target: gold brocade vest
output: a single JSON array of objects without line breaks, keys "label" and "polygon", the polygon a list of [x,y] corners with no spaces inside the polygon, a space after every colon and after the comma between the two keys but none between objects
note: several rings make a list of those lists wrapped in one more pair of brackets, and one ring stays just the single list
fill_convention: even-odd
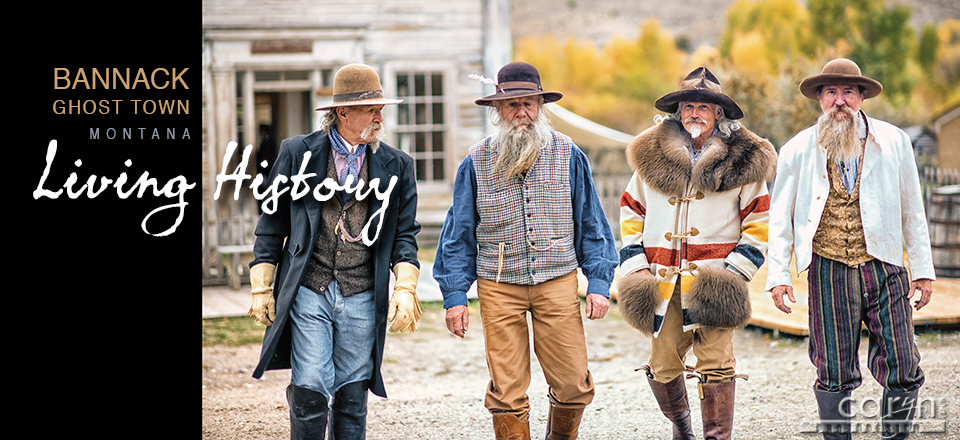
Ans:
[{"label": "gold brocade vest", "polygon": [[858,175],[853,191],[848,193],[841,179],[835,162],[828,160],[827,171],[830,187],[828,196],[818,228],[813,238],[812,248],[813,252],[823,257],[840,262],[852,267],[873,259],[866,251],[866,243],[862,224],[859,204],[860,186],[860,176],[862,172],[862,162],[863,154],[858,164],[861,171]]}]

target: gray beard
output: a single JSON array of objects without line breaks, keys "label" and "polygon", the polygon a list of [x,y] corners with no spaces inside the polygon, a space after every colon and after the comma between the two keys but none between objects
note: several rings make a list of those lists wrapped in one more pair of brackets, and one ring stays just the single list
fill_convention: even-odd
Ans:
[{"label": "gray beard", "polygon": [[[855,118],[861,117],[846,106],[841,107],[835,107],[821,115],[818,119],[818,143],[825,151],[828,159],[836,163],[847,162],[858,158],[861,153],[861,144],[857,132],[857,122]],[[842,111],[848,116],[841,121],[837,121],[836,114]]]},{"label": "gray beard", "polygon": [[549,126],[539,118],[527,126],[522,126],[519,121],[509,125],[501,125],[499,131],[496,135],[497,155],[495,166],[496,171],[504,178],[512,178],[522,175],[532,168],[538,157],[542,147],[551,137]]}]

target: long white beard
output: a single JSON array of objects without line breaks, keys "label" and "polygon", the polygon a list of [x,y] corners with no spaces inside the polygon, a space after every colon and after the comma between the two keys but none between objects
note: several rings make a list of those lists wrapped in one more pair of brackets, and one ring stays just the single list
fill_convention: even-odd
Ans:
[{"label": "long white beard", "polygon": [[[856,119],[859,115],[846,106],[836,106],[821,115],[818,119],[818,144],[824,148],[828,159],[836,163],[847,162],[858,158],[861,153],[861,144],[858,137]],[[841,112],[847,116],[838,121],[836,115]]]},{"label": "long white beard", "polygon": [[496,138],[497,150],[496,169],[503,177],[508,178],[519,176],[527,172],[535,163],[542,147],[551,137],[550,128],[541,111],[536,120],[525,119],[521,120],[515,120],[510,124],[503,123],[499,128]]}]

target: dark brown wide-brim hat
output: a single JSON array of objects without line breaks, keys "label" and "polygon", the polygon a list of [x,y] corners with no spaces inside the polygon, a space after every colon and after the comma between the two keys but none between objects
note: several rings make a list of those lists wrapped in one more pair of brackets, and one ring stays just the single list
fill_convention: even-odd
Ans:
[{"label": "dark brown wide-brim hat", "polygon": [[474,101],[478,105],[489,106],[495,101],[532,96],[542,95],[544,103],[555,102],[562,98],[562,94],[558,92],[549,92],[543,90],[539,73],[535,66],[525,62],[512,62],[501,68],[497,76],[496,93]]},{"label": "dark brown wide-brim hat", "polygon": [[854,61],[844,58],[837,58],[827,63],[823,68],[821,74],[812,76],[805,79],[800,83],[799,88],[802,94],[806,97],[815,100],[819,100],[818,93],[821,88],[826,85],[856,85],[864,88],[865,100],[879,95],[882,90],[882,84],[876,80],[863,76],[859,67]]},{"label": "dark brown wide-brim hat", "polygon": [[741,119],[744,115],[742,110],[734,100],[722,92],[719,81],[714,74],[704,67],[698,67],[690,73],[682,80],[678,91],[669,93],[658,99],[655,103],[656,109],[669,113],[676,113],[680,102],[704,102],[719,105],[724,111],[725,116],[729,119]]},{"label": "dark brown wide-brim hat", "polygon": [[333,97],[333,104],[316,108],[316,110],[325,110],[337,107],[350,106],[399,104],[403,100],[384,98],[382,88],[379,77],[375,70],[369,66],[362,64],[355,63],[346,65],[339,69],[334,78]]}]

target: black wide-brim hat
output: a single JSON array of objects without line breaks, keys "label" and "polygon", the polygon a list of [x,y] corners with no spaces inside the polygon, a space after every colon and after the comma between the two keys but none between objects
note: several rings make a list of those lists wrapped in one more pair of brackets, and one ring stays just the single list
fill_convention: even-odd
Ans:
[{"label": "black wide-brim hat", "polygon": [[689,74],[681,81],[680,90],[666,94],[655,102],[655,107],[659,110],[669,113],[676,113],[680,102],[704,102],[719,105],[724,111],[725,116],[729,119],[741,119],[744,115],[741,109],[734,100],[722,92],[719,81],[714,74],[704,67],[698,67]]},{"label": "black wide-brim hat", "polygon": [[535,66],[525,62],[512,62],[501,68],[497,76],[496,93],[474,101],[478,105],[490,106],[494,101],[542,95],[544,103],[555,102],[562,98],[562,94],[558,92],[549,92],[543,90],[539,73]]}]

